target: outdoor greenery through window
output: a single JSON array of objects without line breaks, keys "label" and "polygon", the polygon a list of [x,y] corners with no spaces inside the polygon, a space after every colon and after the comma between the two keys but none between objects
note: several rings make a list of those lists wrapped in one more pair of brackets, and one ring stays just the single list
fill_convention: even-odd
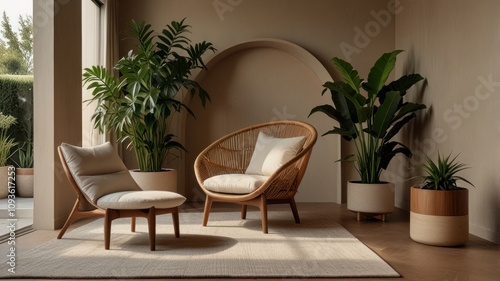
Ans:
[{"label": "outdoor greenery through window", "polygon": [[16,167],[29,168],[33,167],[33,30],[32,7],[31,1],[23,0],[21,1],[13,1],[7,5],[3,5],[0,10],[0,111],[2,114],[16,118],[16,123],[10,127],[8,133],[14,140],[17,145],[12,148],[10,154],[7,164],[15,165]]}]

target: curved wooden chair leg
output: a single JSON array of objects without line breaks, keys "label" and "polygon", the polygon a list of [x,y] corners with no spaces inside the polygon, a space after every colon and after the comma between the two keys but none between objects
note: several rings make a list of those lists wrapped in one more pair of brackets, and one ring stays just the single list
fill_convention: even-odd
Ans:
[{"label": "curved wooden chair leg", "polygon": [[77,200],[71,212],[64,225],[60,231],[57,237],[57,239],[61,239],[70,225],[76,220],[77,220],[79,216],[76,214],[80,211],[78,211],[79,201]]},{"label": "curved wooden chair leg", "polygon": [[71,224],[79,219],[97,217],[103,217],[105,214],[103,210],[99,209],[88,211],[81,211],[80,208],[81,204],[79,199],[77,199],[71,212],[68,218],[59,233],[57,237],[57,239],[61,239]]},{"label": "curved wooden chair leg", "polygon": [[300,220],[298,212],[296,203],[293,197],[290,201],[290,205],[294,218],[295,221],[298,225],[300,222]]},{"label": "curved wooden chair leg", "polygon": [[202,225],[205,226],[207,225],[209,214],[211,210],[212,202],[212,200],[207,194],[206,198],[204,212]]}]

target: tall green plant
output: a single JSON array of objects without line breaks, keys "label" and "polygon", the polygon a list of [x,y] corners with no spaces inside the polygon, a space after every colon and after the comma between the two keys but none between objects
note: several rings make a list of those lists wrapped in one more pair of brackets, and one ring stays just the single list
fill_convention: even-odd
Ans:
[{"label": "tall green plant", "polygon": [[134,36],[138,42],[137,49],[131,51],[116,64],[115,68],[120,73],[118,77],[113,76],[110,71],[101,66],[94,66],[84,70],[83,81],[92,91],[92,97],[88,102],[97,102],[97,107],[92,117],[95,126],[102,134],[107,130],[114,130],[117,134],[120,141],[130,140],[130,144],[135,150],[140,170],[145,172],[160,171],[163,163],[171,149],[185,151],[184,145],[175,140],[175,135],[170,132],[170,124],[173,114],[186,110],[191,115],[195,115],[178,94],[185,88],[191,95],[199,97],[203,106],[210,100],[208,93],[195,81],[190,78],[193,70],[206,68],[202,58],[203,54],[207,51],[216,51],[211,42],[204,41],[193,45],[187,35],[190,31],[190,26],[185,24],[183,20],[179,22],[173,21],[162,30],[161,34],[156,34],[149,24],[132,21],[131,26]]},{"label": "tall green plant", "polygon": [[[343,81],[325,82],[322,94],[330,90],[333,106],[328,104],[314,107],[309,115],[320,111],[340,124],[322,135],[337,134],[349,141],[353,141],[356,151],[356,155],[352,155],[340,160],[354,161],[356,169],[361,178],[361,183],[379,183],[382,170],[386,169],[395,155],[401,153],[409,157],[413,156],[410,149],[402,143],[391,139],[411,120],[416,117],[415,112],[424,109],[426,105],[402,101],[408,89],[424,78],[418,74],[409,74],[387,84],[386,83],[395,65],[397,55],[403,51],[397,50],[383,54],[376,62],[370,71],[366,82],[360,78],[357,70],[349,63],[336,57],[332,59],[335,66],[342,76]],[[361,90],[366,91],[364,96]]]},{"label": "tall green plant", "polygon": [[11,155],[11,149],[17,145],[14,139],[10,137],[8,130],[10,127],[16,123],[16,118],[10,115],[5,115],[0,111],[0,166],[5,166],[7,163],[7,161]]}]

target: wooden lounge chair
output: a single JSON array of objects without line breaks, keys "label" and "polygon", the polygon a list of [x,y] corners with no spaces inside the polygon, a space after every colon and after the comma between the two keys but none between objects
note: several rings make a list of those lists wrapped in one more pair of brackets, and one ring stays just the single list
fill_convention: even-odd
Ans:
[{"label": "wooden lounge chair", "polygon": [[57,238],[61,239],[70,225],[78,219],[92,217],[104,217],[104,231],[105,249],[110,249],[110,240],[111,224],[114,219],[126,217],[131,217],[131,231],[135,232],[135,217],[142,217],[147,218],[148,224],[150,251],[155,251],[156,221],[156,215],[171,213],[173,220],[175,236],[179,238],[179,227],[178,206],[183,204],[186,198],[176,193],[167,191],[146,191],[141,189],[132,178],[128,170],[112,146],[109,142],[99,146],[88,148],[79,147],[63,143],[58,148],[59,154],[63,168],[68,179],[77,194],[77,198],[72,211]]}]

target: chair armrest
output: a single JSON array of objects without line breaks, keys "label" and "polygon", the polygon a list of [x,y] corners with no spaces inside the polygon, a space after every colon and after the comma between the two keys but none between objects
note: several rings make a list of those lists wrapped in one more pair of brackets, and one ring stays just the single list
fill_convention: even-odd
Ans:
[{"label": "chair armrest", "polygon": [[238,168],[230,167],[226,165],[212,161],[208,158],[206,154],[201,154],[196,158],[194,168],[197,179],[202,182],[207,179],[211,177],[223,174],[241,174],[245,172],[245,170]]}]

